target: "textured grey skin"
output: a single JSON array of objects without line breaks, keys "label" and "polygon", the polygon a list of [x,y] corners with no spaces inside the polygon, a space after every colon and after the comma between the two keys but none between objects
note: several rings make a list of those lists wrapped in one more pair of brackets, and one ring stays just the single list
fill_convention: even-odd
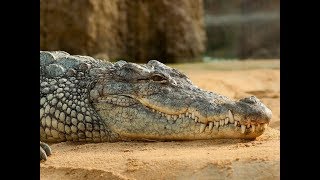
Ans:
[{"label": "textured grey skin", "polygon": [[202,90],[195,86],[186,75],[155,60],[151,60],[146,64],[140,65],[123,61],[119,61],[113,64],[86,56],[72,56],[65,52],[58,51],[52,52],[40,51],[40,154],[40,159],[46,159],[51,153],[49,146],[41,144],[43,142],[79,141],[86,142],[107,142],[137,140],[188,140],[222,138],[234,138],[253,139],[263,133],[272,116],[271,111],[254,96],[249,97],[236,101],[224,96],[215,93]]}]

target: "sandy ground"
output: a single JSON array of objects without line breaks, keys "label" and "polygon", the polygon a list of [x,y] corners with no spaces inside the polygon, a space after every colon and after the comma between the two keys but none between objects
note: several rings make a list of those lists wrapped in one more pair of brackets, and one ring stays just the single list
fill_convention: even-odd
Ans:
[{"label": "sandy ground", "polygon": [[280,69],[279,60],[260,60],[258,61],[227,61],[206,63],[173,65],[188,75],[195,84],[204,89],[217,92],[231,97],[237,99],[250,95],[254,95],[261,99],[273,112],[273,117],[269,127],[264,134],[253,141],[243,140],[230,140],[226,139],[176,142],[126,142],[110,143],[90,144],[66,142],[51,145],[53,153],[46,162],[40,162],[40,179],[75,179],[79,180],[86,179],[280,179]]}]

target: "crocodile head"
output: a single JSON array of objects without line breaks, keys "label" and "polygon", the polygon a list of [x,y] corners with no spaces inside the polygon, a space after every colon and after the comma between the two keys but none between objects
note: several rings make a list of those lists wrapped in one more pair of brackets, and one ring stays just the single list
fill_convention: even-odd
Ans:
[{"label": "crocodile head", "polygon": [[216,93],[203,90],[194,85],[186,75],[155,60],[151,60],[146,65],[139,65],[122,61],[115,63],[112,68],[101,70],[99,76],[90,92],[90,98],[97,112],[107,125],[123,139],[141,139],[164,140],[182,140],[201,139],[224,138],[239,138],[252,139],[262,134],[270,121],[272,113],[260,100],[253,96],[238,100],[234,100]]}]

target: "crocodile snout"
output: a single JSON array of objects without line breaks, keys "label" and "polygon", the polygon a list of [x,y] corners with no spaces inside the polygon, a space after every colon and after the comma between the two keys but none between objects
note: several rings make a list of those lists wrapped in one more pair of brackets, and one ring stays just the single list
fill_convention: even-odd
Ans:
[{"label": "crocodile snout", "polygon": [[272,113],[270,109],[265,106],[258,98],[254,96],[250,96],[239,100],[236,104],[233,109],[233,112],[237,118],[242,120],[243,121],[248,122],[248,121],[260,123],[269,123],[272,117]]}]

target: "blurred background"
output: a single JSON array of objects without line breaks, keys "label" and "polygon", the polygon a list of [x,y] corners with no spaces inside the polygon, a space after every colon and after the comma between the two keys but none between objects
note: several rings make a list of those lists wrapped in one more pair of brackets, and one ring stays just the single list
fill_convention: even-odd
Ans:
[{"label": "blurred background", "polygon": [[88,55],[97,58],[113,61],[121,59],[133,62],[146,62],[151,59],[156,59],[165,63],[198,62],[225,59],[280,59],[280,0],[81,0],[77,1],[71,0],[58,0],[52,1],[40,0],[40,50],[62,50],[72,54]]}]

